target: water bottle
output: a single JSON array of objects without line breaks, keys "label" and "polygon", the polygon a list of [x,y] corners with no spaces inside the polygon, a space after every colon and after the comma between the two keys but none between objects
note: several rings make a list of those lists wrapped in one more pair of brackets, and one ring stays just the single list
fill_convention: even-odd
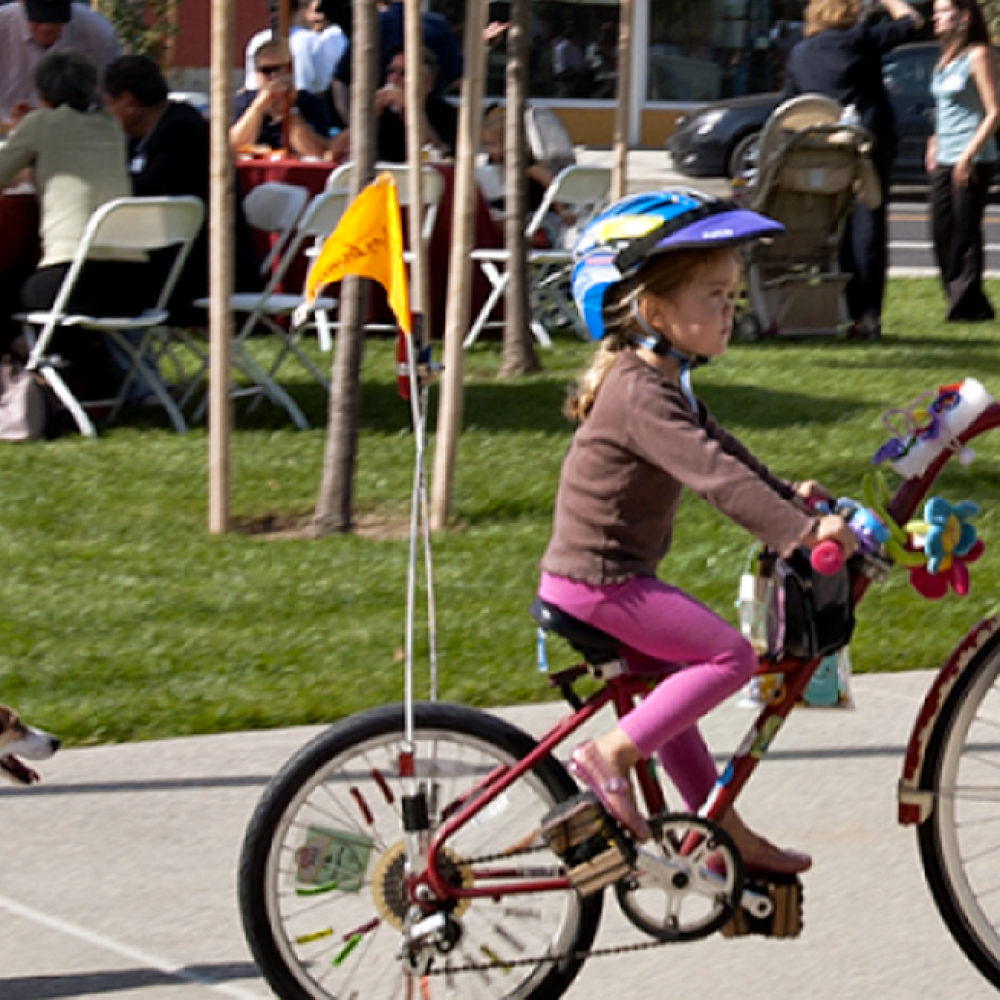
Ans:
[{"label": "water bottle", "polygon": [[774,591],[774,571],[776,558],[773,553],[763,551],[758,557],[755,566],[741,576],[738,601],[740,628],[742,633],[759,657],[768,652],[770,647],[769,625]]}]

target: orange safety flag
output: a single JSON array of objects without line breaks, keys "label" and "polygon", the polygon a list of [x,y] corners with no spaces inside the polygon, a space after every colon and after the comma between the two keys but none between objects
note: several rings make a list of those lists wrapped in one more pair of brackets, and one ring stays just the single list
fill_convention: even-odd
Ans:
[{"label": "orange safety flag", "polygon": [[323,287],[351,274],[369,278],[384,286],[390,307],[403,331],[409,336],[412,332],[407,276],[403,258],[403,243],[401,217],[396,183],[390,175],[383,174],[365,188],[348,208],[336,228],[327,239],[309,271],[306,284],[306,303],[313,304]]}]

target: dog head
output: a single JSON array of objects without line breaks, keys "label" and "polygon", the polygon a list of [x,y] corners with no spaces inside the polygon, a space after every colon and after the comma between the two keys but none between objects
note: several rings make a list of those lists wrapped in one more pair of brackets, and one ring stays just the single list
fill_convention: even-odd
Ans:
[{"label": "dog head", "polygon": [[39,774],[27,766],[18,757],[22,757],[32,760],[42,760],[50,757],[59,749],[60,741],[56,737],[28,725],[10,708],[0,705],[0,772],[15,784],[29,785],[39,780]]}]

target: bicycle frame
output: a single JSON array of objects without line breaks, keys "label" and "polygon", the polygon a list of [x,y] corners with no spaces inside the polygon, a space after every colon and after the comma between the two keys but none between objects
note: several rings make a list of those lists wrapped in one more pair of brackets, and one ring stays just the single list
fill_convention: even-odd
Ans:
[{"label": "bicycle frame", "polygon": [[[424,878],[439,900],[458,900],[570,889],[569,878],[539,869],[522,870],[517,881],[510,881],[515,871],[503,867],[475,869],[477,884],[467,887],[448,882],[442,871],[440,850],[451,836],[610,703],[619,718],[632,708],[635,700],[660,679],[627,675],[609,678],[601,688],[542,735],[535,750],[513,766],[498,768],[471,788],[461,801],[453,804],[443,825],[434,833],[429,848]],[[761,658],[756,673],[783,674],[783,695],[763,706],[725,768],[700,815],[715,821],[732,805],[765,755],[782,725],[802,697],[822,658],[806,661],[789,658],[776,663]],[[931,807],[927,794],[919,796],[918,781],[926,743],[945,697],[971,658],[968,650],[977,648],[1000,628],[1000,615],[978,624],[949,658],[929,691],[912,734],[900,786],[900,823],[923,822]],[[887,509],[897,524],[909,522],[954,452],[953,446],[936,457],[922,477],[903,481]],[[645,761],[636,767],[636,776],[648,813],[653,816],[666,808],[662,789]],[[1000,425],[1000,404],[992,403],[957,439],[961,446]],[[856,607],[872,582],[856,565],[852,570],[853,598]],[[525,844],[512,844],[508,849],[512,853]],[[586,665],[568,671],[583,673]]]}]

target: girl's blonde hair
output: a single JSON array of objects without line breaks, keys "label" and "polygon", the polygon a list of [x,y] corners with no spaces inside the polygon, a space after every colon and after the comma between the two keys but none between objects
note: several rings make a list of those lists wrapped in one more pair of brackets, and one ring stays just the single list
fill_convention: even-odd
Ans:
[{"label": "girl's blonde hair", "polygon": [[600,387],[620,353],[632,344],[633,335],[645,335],[635,318],[635,308],[647,296],[669,299],[691,283],[702,270],[727,255],[741,262],[739,251],[731,246],[715,246],[710,248],[684,250],[652,257],[632,280],[622,282],[609,290],[604,307],[606,335],[602,340],[588,369],[582,373],[563,407],[564,414],[571,420],[582,423],[590,414]]},{"label": "girl's blonde hair", "polygon": [[858,22],[861,12],[861,0],[810,0],[805,12],[804,37],[810,37],[825,29],[833,28],[838,29],[849,28]]}]

